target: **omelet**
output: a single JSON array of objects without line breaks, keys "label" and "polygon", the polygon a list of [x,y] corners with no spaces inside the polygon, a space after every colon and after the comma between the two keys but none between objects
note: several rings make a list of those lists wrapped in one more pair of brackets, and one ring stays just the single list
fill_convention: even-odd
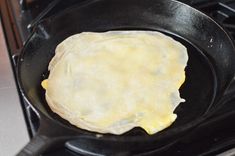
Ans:
[{"label": "omelet", "polygon": [[109,133],[119,135],[124,133],[136,127],[141,127],[150,135],[154,134],[168,127],[176,120],[177,116],[174,111],[179,104],[185,100],[180,97],[179,89],[185,80],[185,68],[187,64],[188,56],[186,47],[174,39],[159,32],[151,31],[110,31],[106,32],[83,32],[69,37],[59,44],[56,48],[55,55],[50,62],[48,68],[50,72],[48,79],[44,80],[42,84],[46,91],[45,96],[48,104],[52,111],[79,128],[93,132],[104,133]]}]

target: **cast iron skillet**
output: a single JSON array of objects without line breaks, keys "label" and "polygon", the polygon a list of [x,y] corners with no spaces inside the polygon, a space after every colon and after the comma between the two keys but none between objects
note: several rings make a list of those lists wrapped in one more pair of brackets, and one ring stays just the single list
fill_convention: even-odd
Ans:
[{"label": "cast iron skillet", "polygon": [[[63,146],[67,140],[66,146],[72,149],[84,151],[88,150],[90,155],[95,151],[102,154],[110,155],[116,153],[125,155],[139,153],[154,149],[161,149],[176,142],[180,137],[204,120],[209,116],[211,111],[216,110],[222,103],[231,91],[229,86],[234,75],[235,67],[235,57],[234,48],[231,40],[227,33],[216,23],[213,20],[202,13],[184,4],[174,0],[147,0],[143,1],[129,0],[94,0],[79,6],[75,6],[60,13],[39,23],[25,45],[21,54],[18,64],[18,71],[17,75],[20,89],[26,101],[29,103],[40,118],[40,126],[37,134],[23,150],[18,155],[38,155],[44,152],[49,148]],[[186,80],[180,89],[181,96],[186,99],[186,102],[181,104],[175,111],[178,117],[172,126],[154,135],[148,136],[141,128],[136,128],[124,134],[119,136],[108,134],[101,135],[77,128],[65,121],[50,110],[45,100],[44,91],[40,84],[42,80],[46,78],[48,64],[54,54],[54,50],[59,43],[71,35],[85,31],[102,32],[109,30],[148,30],[159,31],[171,36],[186,46],[188,50],[189,60],[186,69]],[[80,145],[77,149],[73,144]]]}]

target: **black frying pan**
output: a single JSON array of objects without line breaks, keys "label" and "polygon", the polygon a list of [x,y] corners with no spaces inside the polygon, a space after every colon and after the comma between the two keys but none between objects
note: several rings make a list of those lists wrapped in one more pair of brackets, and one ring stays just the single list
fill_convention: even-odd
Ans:
[{"label": "black frying pan", "polygon": [[[40,118],[40,125],[38,133],[30,142],[18,155],[38,155],[50,149],[61,146],[67,141],[66,146],[72,149],[78,150],[74,145],[78,144],[83,151],[90,150],[90,152],[94,151],[109,155],[116,153],[125,155],[139,153],[153,149],[161,149],[176,142],[181,136],[206,119],[210,112],[221,105],[227,95],[231,81],[234,75],[235,67],[235,57],[234,48],[231,40],[227,33],[216,23],[213,20],[202,13],[180,2],[172,0],[147,0],[143,1],[129,0],[98,0],[94,1],[88,1],[85,4],[68,9],[39,23],[25,45],[21,54],[18,65],[18,71],[17,75],[21,91],[25,99],[33,108]],[[177,120],[168,128],[156,134],[149,136],[141,128],[136,128],[122,135],[118,136],[109,134],[101,135],[77,128],[68,123],[50,110],[45,100],[44,91],[40,85],[41,81],[46,77],[48,64],[54,54],[55,49],[58,44],[66,38],[74,34],[86,31],[104,32],[110,30],[150,30],[159,31],[171,36],[186,46],[188,50],[189,60],[186,69],[186,80],[180,89],[181,96],[187,101],[179,105],[175,111],[178,116]]]}]

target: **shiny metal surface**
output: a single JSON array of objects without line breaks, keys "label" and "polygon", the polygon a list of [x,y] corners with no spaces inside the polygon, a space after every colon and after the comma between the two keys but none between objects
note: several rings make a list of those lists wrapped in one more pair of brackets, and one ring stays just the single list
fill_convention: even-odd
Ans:
[{"label": "shiny metal surface", "polygon": [[29,136],[27,130],[26,124],[24,118],[23,113],[19,99],[18,93],[16,87],[15,81],[12,70],[5,41],[1,23],[0,21],[0,155],[7,156],[15,155],[29,140]]}]

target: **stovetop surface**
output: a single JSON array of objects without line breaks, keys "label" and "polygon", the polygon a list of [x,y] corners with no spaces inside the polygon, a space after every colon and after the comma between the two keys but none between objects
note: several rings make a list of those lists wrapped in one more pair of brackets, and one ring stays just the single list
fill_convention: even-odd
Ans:
[{"label": "stovetop surface", "polygon": [[[161,155],[173,155],[177,156],[188,155],[205,155],[218,154],[234,147],[235,147],[235,125],[232,123],[235,118],[235,99],[229,102],[216,113],[212,118],[205,123],[198,126],[195,130],[188,134],[179,142],[175,146],[169,147],[169,149],[161,153]],[[65,1],[59,0],[39,0],[23,1],[19,4],[15,3],[15,0],[9,0],[7,4],[11,11],[11,19],[14,26],[15,42],[16,46],[9,47],[10,53],[13,57],[13,62],[17,57],[22,46],[29,36],[35,24],[40,20],[48,17],[59,12],[64,9],[74,5],[78,5],[87,0],[69,0]],[[234,40],[235,38],[235,0],[180,0],[183,2],[188,4],[210,16],[226,29]],[[29,106],[25,103],[25,112],[30,134],[32,137],[36,133],[39,123],[38,118]],[[61,156],[59,155],[77,156],[77,154],[65,148],[62,148],[43,155],[48,156],[56,155]]]},{"label": "stovetop surface", "polygon": [[[12,18],[12,20],[15,24],[14,29],[16,26],[16,34],[17,32],[16,40],[18,40],[18,47],[21,47],[22,45],[27,39],[36,23],[40,20],[48,17],[74,5],[79,5],[79,3],[83,3],[88,0],[65,0],[67,1],[59,0],[29,0],[29,2],[26,0],[22,0],[23,4],[15,3],[15,0],[9,0],[7,4],[9,5]],[[210,16],[223,26],[226,30],[230,32],[233,37],[235,37],[234,23],[235,19],[235,0],[178,0],[185,3],[205,13]],[[11,53],[13,54],[17,53],[17,50],[12,50]]]}]

